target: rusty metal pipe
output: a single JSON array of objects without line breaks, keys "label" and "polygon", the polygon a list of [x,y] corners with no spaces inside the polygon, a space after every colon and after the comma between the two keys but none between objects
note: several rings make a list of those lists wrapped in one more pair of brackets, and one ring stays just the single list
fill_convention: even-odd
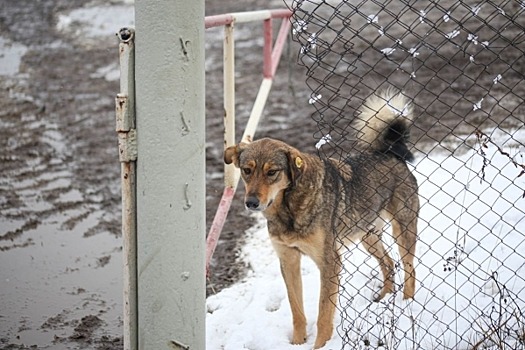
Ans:
[{"label": "rusty metal pipe", "polygon": [[120,86],[120,92],[116,98],[116,130],[118,135],[119,157],[121,164],[122,221],[123,267],[123,338],[124,350],[138,350],[137,313],[137,243],[136,198],[136,162],[137,154],[136,145],[134,97],[135,93],[134,80],[134,29],[122,28],[117,34],[119,42]]}]

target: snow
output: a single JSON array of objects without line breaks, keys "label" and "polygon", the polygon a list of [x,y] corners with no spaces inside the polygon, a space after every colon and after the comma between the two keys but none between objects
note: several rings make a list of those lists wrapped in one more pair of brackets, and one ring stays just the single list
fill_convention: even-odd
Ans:
[{"label": "snow", "polygon": [[[56,29],[61,32],[76,36],[99,39],[103,37],[109,37],[114,38],[119,29],[125,27],[134,27],[134,0],[120,0],[121,4],[108,4],[104,5],[80,8],[69,11],[62,12],[57,15],[57,19]],[[109,65],[104,67],[99,67],[95,73],[91,74],[90,78],[102,78],[108,81],[118,81],[120,77],[118,62],[114,62]]]},{"label": "snow", "polygon": [[308,26],[306,22],[302,20],[298,20],[298,21],[293,23],[293,27],[292,32],[293,35],[296,35],[305,31],[308,29]]},{"label": "snow", "polygon": [[332,141],[332,138],[330,134],[327,134],[321,138],[316,144],[315,146],[318,150],[325,144],[330,143],[328,142]]},{"label": "snow", "polygon": [[117,62],[114,62],[109,65],[102,67],[98,68],[96,72],[91,74],[90,77],[93,78],[103,78],[108,81],[119,81],[120,77],[120,73],[119,66]]},{"label": "snow", "polygon": [[475,111],[482,108],[482,103],[484,99],[485,98],[481,98],[479,101],[474,104],[473,105],[473,111]]},{"label": "snow", "polygon": [[105,5],[91,7],[81,8],[65,13],[58,14],[57,30],[67,32],[73,32],[78,35],[83,35],[89,37],[114,36],[118,29],[124,27],[134,26],[134,7],[130,5],[133,1],[127,0],[121,5],[115,5],[111,6]]},{"label": "snow", "polygon": [[385,48],[381,50],[382,53],[387,56],[391,55],[396,49],[394,48]]},{"label": "snow", "polygon": [[19,71],[21,60],[25,53],[27,52],[28,48],[20,43],[12,42],[5,38],[0,36],[0,76],[5,75],[16,75]]},{"label": "snow", "polygon": [[460,31],[459,30],[455,30],[451,32],[445,35],[445,36],[447,39],[451,39],[457,37],[460,33]]},{"label": "snow", "polygon": [[[447,156],[435,152],[420,158],[411,166],[420,186],[421,205],[416,267],[418,284],[414,301],[403,301],[400,291],[388,296],[379,303],[372,302],[372,296],[382,285],[376,260],[369,259],[360,246],[349,247],[345,255],[345,271],[341,277],[342,287],[335,319],[336,330],[332,338],[323,349],[421,349],[466,349],[479,342],[484,342],[489,350],[494,344],[490,341],[501,335],[506,336],[508,349],[520,349],[514,332],[523,328],[523,316],[519,322],[516,314],[525,308],[525,220],[525,177],[517,177],[521,171],[491,144],[484,149],[486,161],[478,149],[473,148],[461,155]],[[259,223],[248,231],[242,257],[251,268],[247,277],[242,281],[207,299],[207,349],[248,349],[257,350],[312,349],[315,338],[319,282],[319,271],[309,258],[303,258],[302,273],[308,339],[305,345],[290,345],[292,330],[291,313],[277,258],[268,239],[264,220],[260,219]],[[518,163],[522,164],[524,147],[514,140],[524,140],[525,132],[515,131],[512,136],[499,130],[490,135],[492,140],[509,154]],[[395,247],[389,251],[394,259],[400,259]],[[385,244],[393,246],[392,238],[385,234]],[[401,282],[402,273],[398,271],[396,281]]]},{"label": "snow", "polygon": [[322,98],[322,95],[318,94],[318,95],[311,97],[308,102],[309,104],[313,104],[318,101]]},{"label": "snow", "polygon": [[367,17],[367,21],[369,24],[374,23],[378,23],[378,18],[379,18],[377,14],[371,14],[373,15],[368,15]]}]

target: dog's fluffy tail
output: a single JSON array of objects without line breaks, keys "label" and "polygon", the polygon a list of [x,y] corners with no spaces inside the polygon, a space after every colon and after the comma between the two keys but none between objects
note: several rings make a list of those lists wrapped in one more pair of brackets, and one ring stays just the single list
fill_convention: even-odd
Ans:
[{"label": "dog's fluffy tail", "polygon": [[354,121],[354,127],[358,133],[357,137],[362,146],[377,152],[394,155],[396,157],[405,161],[412,161],[414,157],[407,147],[407,142],[409,138],[409,128],[412,122],[412,115],[411,106],[403,94],[391,90],[387,90],[377,95],[373,95],[366,100],[362,108],[361,113]]}]

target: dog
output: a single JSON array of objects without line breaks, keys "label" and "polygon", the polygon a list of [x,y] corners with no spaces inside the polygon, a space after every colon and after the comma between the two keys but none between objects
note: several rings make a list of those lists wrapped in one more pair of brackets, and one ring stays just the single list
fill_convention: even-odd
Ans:
[{"label": "dog", "polygon": [[351,241],[361,242],[368,253],[377,259],[383,276],[383,285],[374,301],[394,292],[394,262],[386,251],[381,239],[382,230],[387,222],[391,223],[393,237],[398,246],[404,269],[403,298],[414,298],[416,277],[414,265],[419,207],[418,186],[415,178],[406,165],[414,158],[407,145],[411,120],[410,106],[402,94],[387,91],[367,99],[353,125],[357,132],[356,154],[340,160],[304,153],[281,141],[265,138],[249,143],[242,143],[226,148],[224,155],[224,162],[239,167],[245,187],[245,205],[248,210],[262,213],[266,219],[270,238],[274,249],[280,261],[281,272],[286,286],[293,319],[293,329],[292,344],[304,344],[307,338],[306,321],[303,305],[300,259],[303,254],[313,259],[320,271],[321,283],[315,349],[323,347],[332,336],[341,267],[340,249]]}]

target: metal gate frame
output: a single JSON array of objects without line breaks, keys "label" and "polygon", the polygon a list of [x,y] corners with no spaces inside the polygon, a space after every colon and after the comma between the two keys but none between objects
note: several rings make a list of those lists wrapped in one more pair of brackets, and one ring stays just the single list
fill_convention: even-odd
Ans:
[{"label": "metal gate frame", "polygon": [[[218,26],[224,26],[224,108],[225,112],[224,125],[225,129],[224,146],[226,148],[235,144],[235,59],[234,28],[235,24],[264,20],[263,75],[263,79],[244,132],[240,142],[251,142],[255,133],[272,85],[276,70],[280,60],[283,48],[289,34],[291,24],[289,20],[292,13],[288,10],[264,10],[258,11],[236,13],[206,17],[205,22],[206,29]],[[209,265],[214,252],[240,178],[240,171],[231,164],[225,165],[224,172],[225,187],[207,238],[206,259],[206,270],[209,275]],[[282,19],[281,26],[273,48],[273,19]]]}]

